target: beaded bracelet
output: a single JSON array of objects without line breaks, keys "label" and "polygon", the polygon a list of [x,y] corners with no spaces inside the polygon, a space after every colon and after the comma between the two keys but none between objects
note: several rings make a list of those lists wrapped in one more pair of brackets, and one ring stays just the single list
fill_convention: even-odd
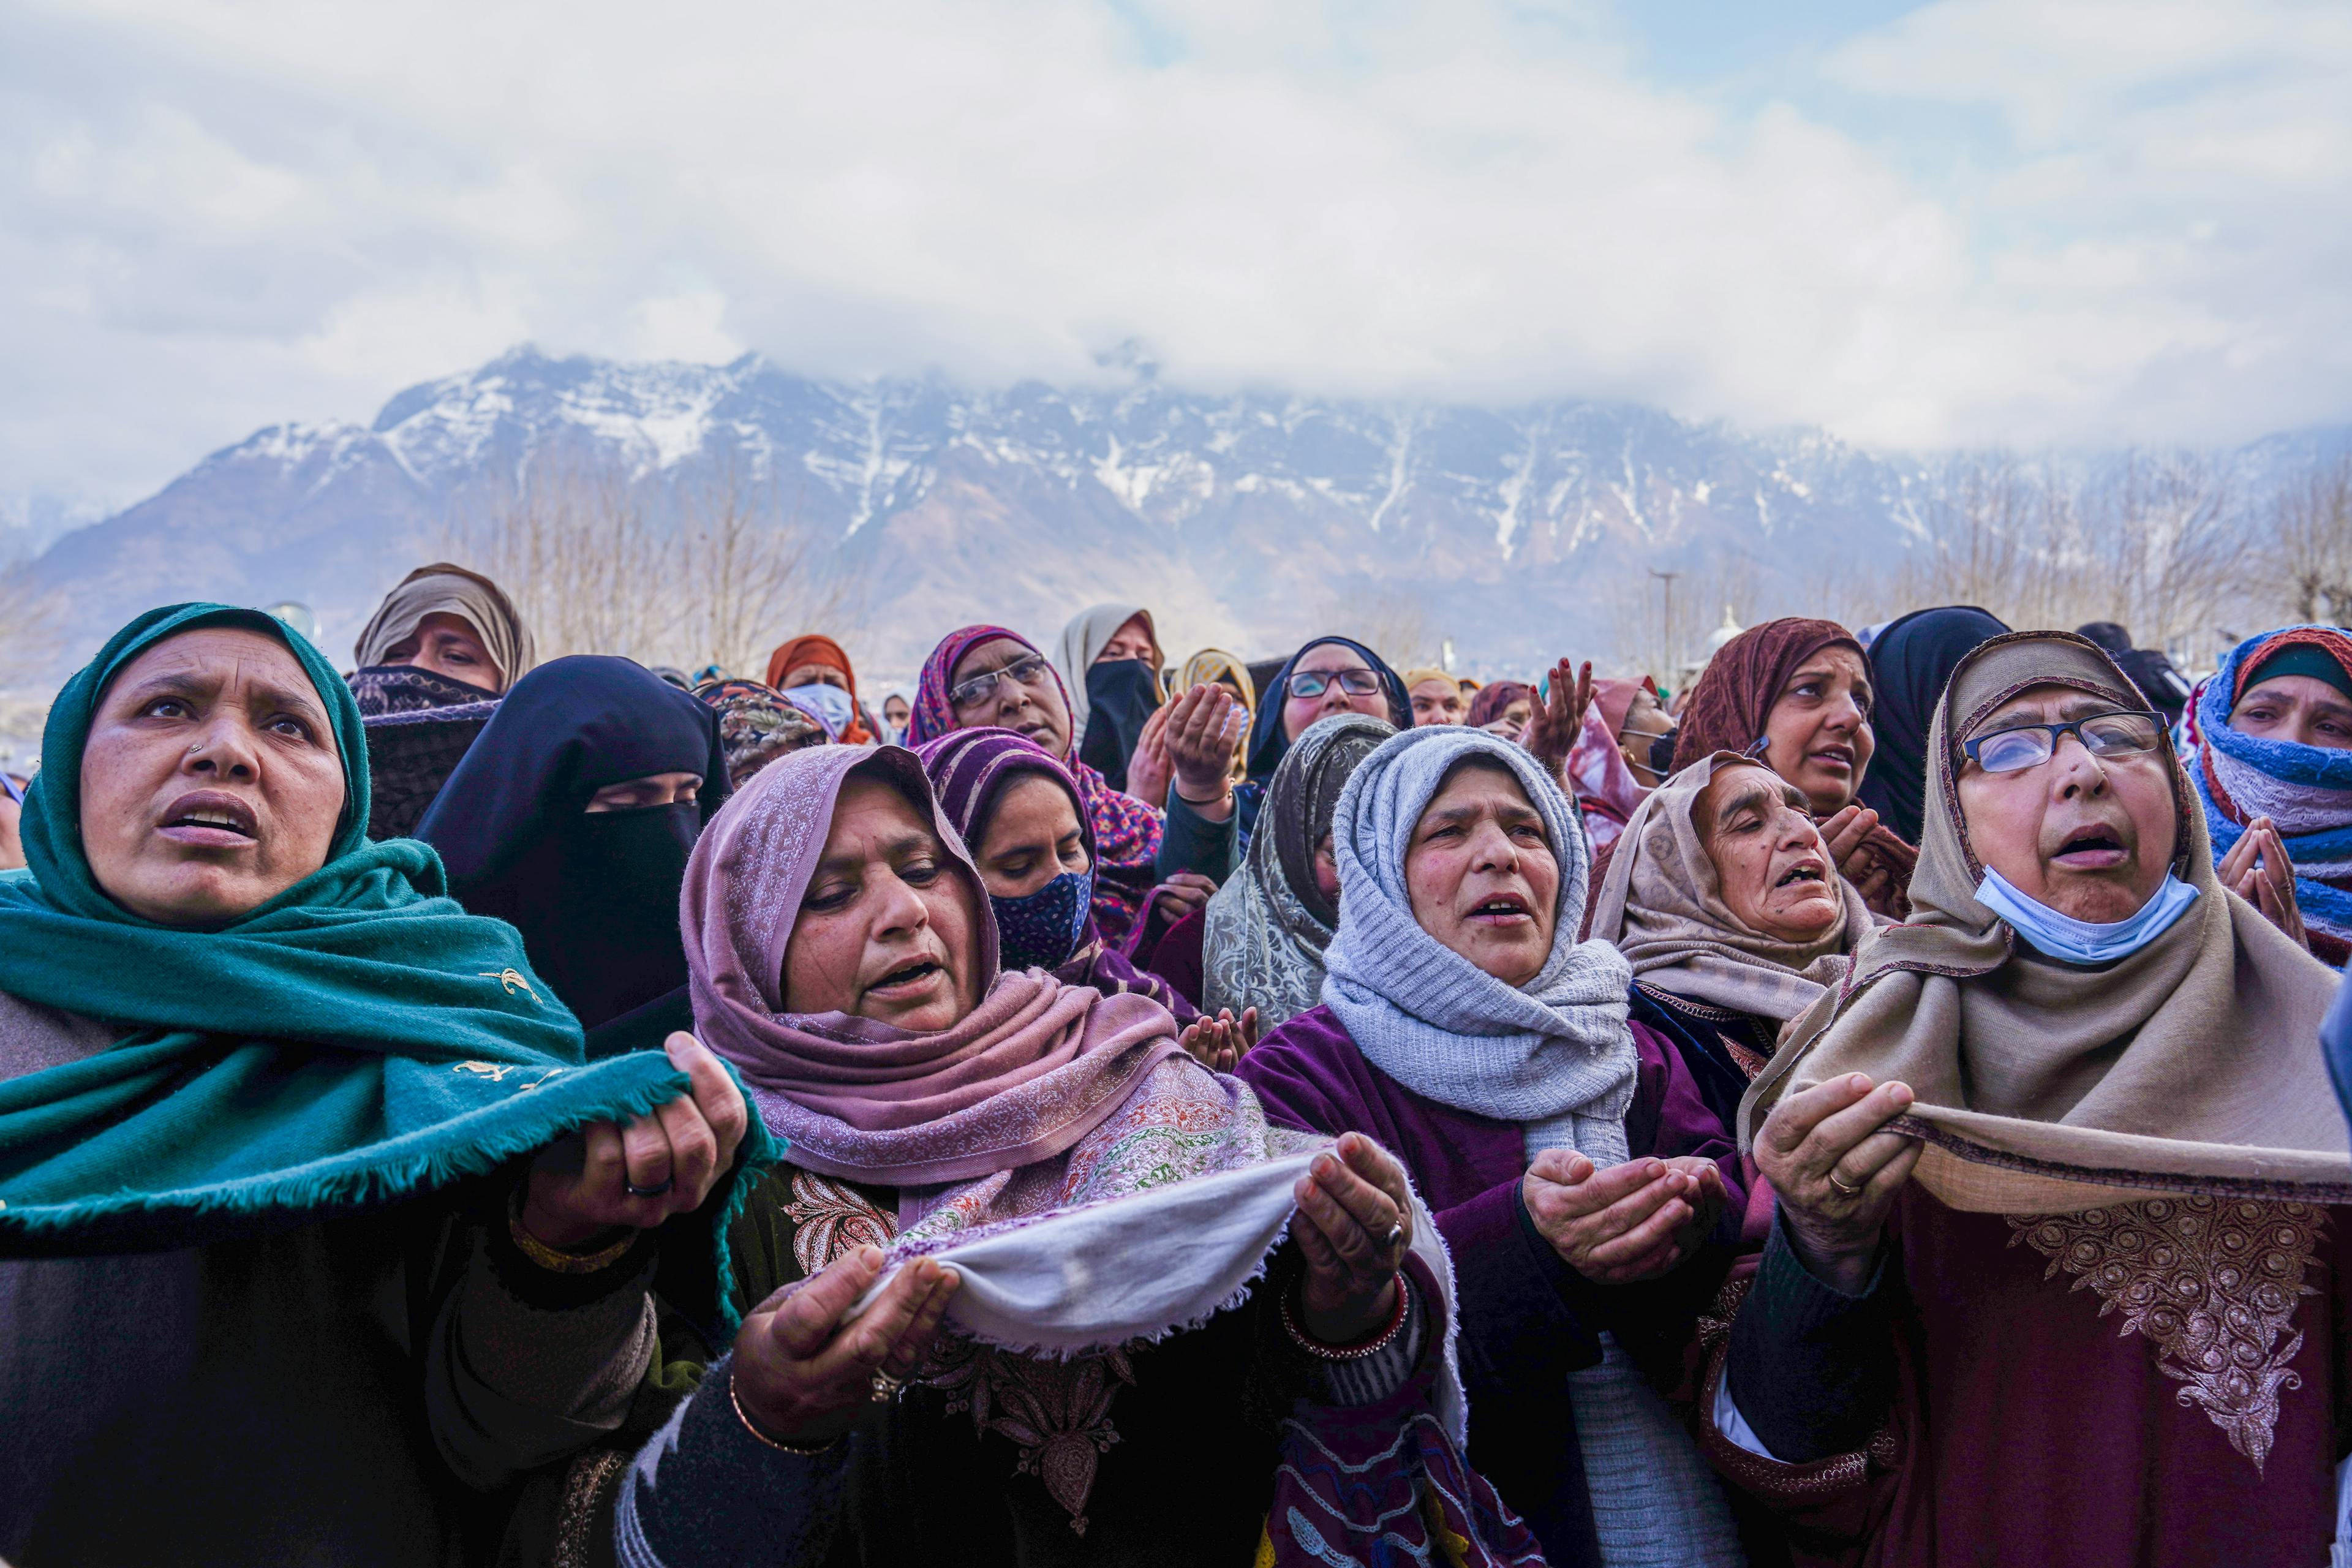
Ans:
[{"label": "beaded bracelet", "polygon": [[521,1218],[525,1189],[518,1183],[507,1205],[509,1237],[525,1258],[541,1268],[567,1275],[591,1275],[619,1261],[639,1239],[636,1231],[627,1231],[611,1245],[587,1255],[574,1254],[548,1246],[530,1234]]},{"label": "beaded bracelet", "polygon": [[730,1405],[744,1428],[761,1443],[776,1450],[804,1458],[820,1457],[842,1442],[844,1436],[838,1436],[814,1447],[804,1447],[784,1442],[767,1434],[750,1417],[741,1405],[733,1383],[730,1366],[728,1385],[728,1392]]},{"label": "beaded bracelet", "polygon": [[1321,1360],[1339,1362],[1363,1360],[1378,1354],[1394,1341],[1405,1323],[1409,1309],[1410,1283],[1401,1272],[1397,1277],[1397,1301],[1391,1320],[1383,1330],[1370,1340],[1349,1346],[1328,1346],[1305,1333],[1294,1316],[1288,1291],[1284,1293],[1280,1306],[1281,1321],[1287,1334],[1297,1346]]}]

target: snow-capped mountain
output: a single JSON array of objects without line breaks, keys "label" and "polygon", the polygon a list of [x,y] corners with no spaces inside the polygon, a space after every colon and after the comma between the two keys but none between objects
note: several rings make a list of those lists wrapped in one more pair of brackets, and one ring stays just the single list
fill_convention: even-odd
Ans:
[{"label": "snow-capped mountain", "polygon": [[383,590],[442,539],[470,500],[562,453],[650,486],[729,465],[765,489],[784,518],[867,588],[866,623],[845,639],[878,672],[905,673],[948,627],[987,619],[1046,637],[1085,604],[1126,595],[1154,605],[1172,648],[1214,642],[1252,655],[1280,650],[1310,632],[1402,615],[1452,641],[1465,668],[1525,668],[1557,651],[1608,651],[1619,601],[1650,591],[1650,569],[1740,573],[1766,608],[1811,574],[1889,558],[1915,524],[1925,467],[1862,453],[1817,430],[1751,435],[1633,405],[1563,399],[1505,408],[1192,394],[1163,386],[1146,370],[1101,387],[969,389],[931,378],[838,384],[799,377],[754,354],[723,366],[552,358],[528,347],[391,398],[372,425],[279,425],[211,456],[151,499],[56,542],[38,563],[42,578],[70,593],[77,660],[110,628],[146,605],[200,595],[254,605],[292,596],[315,606],[338,657]]}]

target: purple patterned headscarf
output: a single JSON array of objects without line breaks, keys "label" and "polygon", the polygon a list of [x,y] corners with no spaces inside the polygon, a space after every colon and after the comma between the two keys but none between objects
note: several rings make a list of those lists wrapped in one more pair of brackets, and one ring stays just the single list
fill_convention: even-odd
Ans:
[{"label": "purple patterned headscarf", "polygon": [[[1098,772],[1080,762],[1064,762],[1096,838],[1090,851],[1097,866],[1093,913],[1103,938],[1115,944],[1124,940],[1142,914],[1144,903],[1157,881],[1157,858],[1164,829],[1164,816],[1148,804],[1112,789]],[[947,694],[955,668],[971,650],[992,640],[1009,640],[1034,653],[1040,651],[1027,639],[1003,626],[976,625],[949,634],[925,661],[912,702],[905,743],[916,749],[959,731]],[[1066,715],[1071,711],[1067,689],[1047,661]]]},{"label": "purple patterned headscarf", "polygon": [[[940,817],[919,758],[903,748],[860,749],[825,746],[788,753],[761,771],[706,827],[687,868],[680,910],[698,1034],[739,1069],[769,1129],[789,1140],[791,1163],[821,1174],[890,1185],[930,1185],[1006,1171],[1066,1152],[1111,1114],[1155,1064],[1181,1054],[1170,1014],[1140,995],[1108,996],[1035,973],[1000,974],[994,921],[961,837]],[[929,822],[976,896],[983,1001],[950,1029],[918,1034],[838,1012],[812,1015],[787,1012],[782,991],[784,957],[805,889],[823,852],[840,791],[852,773],[894,784]]]},{"label": "purple patterned headscarf", "polygon": [[[1012,731],[991,727],[956,731],[916,748],[943,814],[968,847],[982,836],[1004,787],[1020,773],[1039,773],[1057,783],[1071,797],[1089,862],[1100,868],[1097,832],[1079,782],[1066,767],[1029,739]],[[1065,984],[1090,985],[1108,995],[1136,991],[1161,1004],[1185,1024],[1199,1016],[1195,1008],[1159,977],[1139,970],[1104,942],[1098,921],[1091,910],[1069,958],[1054,972]]]}]

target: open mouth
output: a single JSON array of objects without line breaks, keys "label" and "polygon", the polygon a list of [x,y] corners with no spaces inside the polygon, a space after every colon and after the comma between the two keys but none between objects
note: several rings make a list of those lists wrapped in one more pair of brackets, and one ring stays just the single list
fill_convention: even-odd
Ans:
[{"label": "open mouth", "polygon": [[1776,889],[1804,883],[1818,885],[1825,883],[1825,868],[1818,860],[1805,859],[1795,864],[1773,883]]},{"label": "open mouth", "polygon": [[919,985],[932,975],[942,972],[942,967],[936,960],[921,959],[908,963],[888,973],[868,988],[871,992],[887,992]]},{"label": "open mouth", "polygon": [[216,792],[194,792],[173,802],[163,815],[158,830],[174,841],[198,847],[236,847],[253,844],[257,837],[257,820],[251,807],[233,795]]},{"label": "open mouth", "polygon": [[2053,858],[2062,864],[2076,868],[2104,868],[2121,864],[2126,857],[2126,847],[2112,828],[2092,824],[2071,833]]},{"label": "open mouth", "polygon": [[1840,745],[1820,749],[1811,753],[1811,760],[1827,769],[1837,772],[1851,771],[1855,761],[1853,748]]},{"label": "open mouth", "polygon": [[1512,893],[1505,893],[1493,896],[1484,900],[1470,912],[1470,919],[1499,923],[1531,918],[1531,910],[1525,898]]}]

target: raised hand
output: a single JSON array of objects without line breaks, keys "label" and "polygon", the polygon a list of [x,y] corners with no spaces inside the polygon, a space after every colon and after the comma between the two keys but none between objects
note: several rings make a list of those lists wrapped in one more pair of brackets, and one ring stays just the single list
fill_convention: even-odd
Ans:
[{"label": "raised hand", "polygon": [[1230,791],[1234,752],[1246,712],[1237,700],[1221,685],[1211,682],[1187,689],[1167,708],[1166,744],[1177,791],[1194,812],[1209,821],[1223,821],[1231,810]]},{"label": "raised hand", "polygon": [[913,1375],[927,1354],[961,1276],[927,1258],[902,1266],[867,1310],[845,1325],[843,1316],[880,1274],[886,1255],[870,1246],[836,1261],[797,1289],[779,1290],[747,1316],[735,1340],[731,1375],[735,1402],[761,1432],[778,1441],[807,1447],[836,1438]]},{"label": "raised hand", "polygon": [[1531,1220],[1560,1257],[1585,1278],[1603,1284],[1622,1284],[1658,1277],[1679,1266],[1710,1229],[1726,1194],[1715,1163],[1695,1157],[1637,1159],[1603,1170],[1578,1152],[1549,1149],[1538,1156],[1523,1179],[1522,1198]]},{"label": "raised hand", "polygon": [[1755,1156],[1759,1169],[1771,1184],[1782,1217],[1806,1264],[1816,1276],[1849,1296],[1866,1287],[1887,1215],[1901,1188],[1913,1173],[1924,1145],[1913,1138],[1881,1130],[1913,1104],[1913,1092],[1899,1080],[1876,1085],[1864,1074],[1849,1074],[1783,1099],[1774,1107],[1756,1138]]},{"label": "raised hand", "polygon": [[1248,1006],[1237,1021],[1230,1009],[1223,1009],[1213,1020],[1204,1016],[1185,1027],[1179,1042],[1194,1059],[1213,1071],[1229,1073],[1257,1040],[1259,1032],[1258,1010]]},{"label": "raised hand", "polygon": [[2264,918],[2308,951],[2310,939],[2297,902],[2293,865],[2273,822],[2266,816],[2255,818],[2215,869],[2221,884],[2257,908]]},{"label": "raised hand", "polygon": [[625,1124],[600,1121],[541,1150],[530,1170],[520,1220],[531,1236],[551,1247],[573,1249],[615,1228],[651,1228],[699,1206],[717,1181],[730,1166],[749,1122],[743,1097],[718,1058],[689,1033],[670,1034],[665,1047],[671,1063],[689,1078],[689,1091]]},{"label": "raised hand", "polygon": [[1161,811],[1166,808],[1167,794],[1173,773],[1173,764],[1164,738],[1171,707],[1163,705],[1149,716],[1128,763],[1124,793]]},{"label": "raised hand", "polygon": [[1562,658],[1552,670],[1548,692],[1534,707],[1520,742],[1573,797],[1575,788],[1567,774],[1567,763],[1582,732],[1585,715],[1594,691],[1590,660],[1572,672],[1570,661]]},{"label": "raised hand", "polygon": [[1304,1331],[1320,1342],[1340,1346],[1363,1341],[1378,1331],[1395,1310],[1396,1275],[1412,1241],[1413,1223],[1405,1175],[1394,1159],[1360,1133],[1349,1132],[1317,1159],[1293,1189],[1298,1213],[1291,1233],[1307,1265],[1300,1293]]}]

